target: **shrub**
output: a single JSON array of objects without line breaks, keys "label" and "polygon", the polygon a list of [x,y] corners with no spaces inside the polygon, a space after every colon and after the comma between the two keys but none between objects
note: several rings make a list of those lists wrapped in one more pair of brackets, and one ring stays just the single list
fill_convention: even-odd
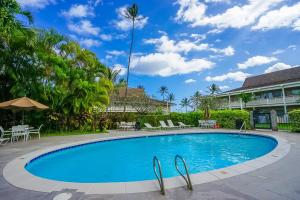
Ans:
[{"label": "shrub", "polygon": [[[182,113],[178,113],[174,112],[166,115],[158,113],[154,114],[155,113],[144,115],[140,115],[132,113],[127,113],[129,121],[139,121],[143,127],[145,123],[149,123],[154,126],[159,126],[159,120],[165,121],[171,119],[176,125],[180,121],[191,125],[198,126],[198,120],[204,120],[204,111],[196,111],[194,112]],[[211,120],[217,120],[217,123],[223,128],[235,129],[235,120],[240,119],[246,121],[248,129],[250,127],[249,116],[249,112],[244,110],[217,110],[215,111],[211,111]],[[113,123],[123,121],[121,117],[119,117],[123,114],[111,113],[110,118]],[[111,126],[110,128],[115,128],[115,126]]]},{"label": "shrub", "polygon": [[289,114],[289,119],[292,125],[292,131],[295,132],[300,132],[300,109],[298,109],[296,110],[290,111]]},{"label": "shrub", "polygon": [[241,119],[246,122],[246,127],[249,128],[250,128],[250,119],[249,112],[244,110],[218,110],[216,111],[212,111],[211,114],[211,119],[217,120],[217,121],[220,125],[223,128],[227,128],[234,129],[235,127],[235,123],[237,119]]}]

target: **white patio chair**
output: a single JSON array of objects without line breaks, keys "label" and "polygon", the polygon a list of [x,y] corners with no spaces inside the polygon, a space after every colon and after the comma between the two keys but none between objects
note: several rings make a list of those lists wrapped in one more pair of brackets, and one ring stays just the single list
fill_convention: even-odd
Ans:
[{"label": "white patio chair", "polygon": [[170,128],[182,128],[179,126],[175,126],[172,121],[173,120],[167,120],[167,122]]},{"label": "white patio chair", "polygon": [[208,120],[208,124],[209,128],[214,128],[216,125],[216,120]]},{"label": "white patio chair", "polygon": [[127,123],[122,121],[121,120],[119,127],[120,128],[124,130],[126,130],[128,127]]},{"label": "white patio chair", "polygon": [[7,144],[7,142],[11,139],[8,137],[5,136],[9,136],[7,135],[11,136],[11,131],[5,131],[1,125],[0,127],[0,145]]},{"label": "white patio chair", "polygon": [[29,131],[29,136],[33,134],[37,134],[40,140],[40,131],[43,126],[43,124],[41,124],[38,129],[28,129]]},{"label": "white patio chair", "polygon": [[15,142],[13,141],[17,140],[17,142],[19,137],[24,137],[23,141],[27,140],[28,136],[28,128],[27,130],[26,126],[22,125],[18,126],[14,126],[12,127],[12,131],[11,142]]},{"label": "white patio chair", "polygon": [[211,124],[210,124],[209,120],[198,120],[199,124],[199,127],[202,128],[210,128]]}]

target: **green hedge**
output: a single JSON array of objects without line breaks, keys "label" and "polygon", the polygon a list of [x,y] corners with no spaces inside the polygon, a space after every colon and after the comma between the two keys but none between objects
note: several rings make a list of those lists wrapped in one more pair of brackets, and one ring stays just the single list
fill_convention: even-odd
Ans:
[{"label": "green hedge", "polygon": [[[198,126],[198,120],[200,120],[204,119],[204,115],[203,111],[195,111],[197,112],[179,113],[171,113],[167,115],[159,114],[138,115],[132,113],[128,114],[128,119],[131,119],[126,121],[137,121],[141,122],[142,127],[145,123],[149,123],[153,126],[160,126],[159,121],[161,120],[165,121],[169,119],[171,119],[175,125],[177,125],[179,121],[183,122],[190,125]],[[217,123],[223,128],[234,129],[235,127],[235,121],[238,119],[242,119],[247,122],[247,127],[250,127],[249,118],[249,112],[244,110],[215,110],[217,111],[212,110],[211,113],[211,118],[209,119],[216,120],[217,120]],[[110,115],[110,119],[112,123],[117,122],[119,122],[115,120],[124,121],[115,116],[121,116],[117,114],[113,114],[115,115]],[[110,126],[110,128],[115,128],[115,126]]]},{"label": "green hedge", "polygon": [[298,109],[296,110],[290,111],[289,114],[289,119],[291,123],[292,128],[292,132],[300,132],[300,109]]}]

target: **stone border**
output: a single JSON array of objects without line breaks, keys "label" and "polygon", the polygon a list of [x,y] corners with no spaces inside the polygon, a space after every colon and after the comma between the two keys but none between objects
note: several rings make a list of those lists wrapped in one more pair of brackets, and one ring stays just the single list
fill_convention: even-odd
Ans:
[{"label": "stone border", "polygon": [[[190,129],[183,133],[176,133],[172,132],[160,133],[155,132],[146,134],[139,134],[128,136],[107,137],[107,138],[89,140],[60,145],[32,152],[17,158],[8,163],[3,170],[3,176],[8,182],[17,187],[29,190],[44,192],[49,192],[60,191],[64,189],[74,189],[79,192],[83,192],[87,194],[111,194],[134,193],[156,191],[160,190],[157,180],[153,180],[130,182],[97,183],[81,183],[57,181],[43,178],[33,175],[24,168],[27,163],[43,154],[60,149],[94,142],[127,138],[165,135],[199,133],[238,133],[235,131],[205,130],[196,132]],[[277,140],[277,146],[272,151],[265,155],[258,158],[224,168],[193,174],[191,176],[192,183],[195,185],[215,181],[253,171],[275,162],[285,156],[290,151],[290,144],[284,139],[277,136],[258,133],[253,131],[254,135],[270,137]],[[169,189],[184,186],[186,185],[182,177],[178,176],[177,177],[165,178],[164,181],[166,189]]]}]

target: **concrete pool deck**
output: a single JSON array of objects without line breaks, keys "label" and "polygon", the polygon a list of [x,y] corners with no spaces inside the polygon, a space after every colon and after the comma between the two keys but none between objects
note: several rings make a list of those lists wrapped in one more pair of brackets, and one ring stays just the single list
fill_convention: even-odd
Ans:
[{"label": "concrete pool deck", "polygon": [[[300,165],[300,134],[286,133],[279,132],[277,133],[264,131],[267,135],[271,135],[282,138],[290,144],[291,148],[289,153],[281,159],[269,165],[244,174],[224,179],[214,179],[212,182],[193,186],[195,191],[191,192],[184,187],[169,189],[166,192],[166,196],[161,196],[158,191],[142,193],[97,195],[87,192],[81,192],[80,190],[59,188],[59,191],[45,192],[39,192],[17,188],[6,181],[3,176],[3,168],[12,160],[27,153],[61,144],[97,139],[104,139],[109,137],[122,136],[127,136],[139,134],[152,134],[155,132],[141,131],[143,132],[127,131],[113,131],[108,134],[106,134],[55,137],[49,137],[38,140],[33,140],[26,143],[19,143],[6,145],[0,147],[0,166],[1,170],[0,183],[0,199],[51,199],[61,193],[72,193],[71,199],[226,199],[299,199],[300,195],[300,173],[298,169]],[[207,132],[208,130],[191,129],[171,131],[172,133],[193,132]],[[29,179],[26,184],[32,184]],[[167,133],[165,130],[160,132]]]}]

